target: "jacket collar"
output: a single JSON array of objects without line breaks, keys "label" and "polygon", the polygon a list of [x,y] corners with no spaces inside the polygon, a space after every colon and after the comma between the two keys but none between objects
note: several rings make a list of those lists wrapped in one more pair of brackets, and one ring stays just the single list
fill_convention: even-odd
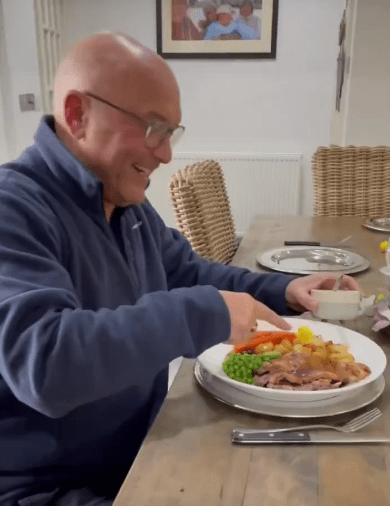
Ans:
[{"label": "jacket collar", "polygon": [[88,169],[64,146],[55,133],[54,120],[53,116],[44,116],[35,135],[35,145],[60,186],[64,190],[76,201],[79,206],[91,212],[95,213],[104,214],[103,205],[103,186],[100,180]]}]

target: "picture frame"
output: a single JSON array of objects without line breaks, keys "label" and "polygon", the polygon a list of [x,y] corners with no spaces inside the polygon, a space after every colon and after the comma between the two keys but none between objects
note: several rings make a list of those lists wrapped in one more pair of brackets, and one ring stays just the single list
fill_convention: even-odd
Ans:
[{"label": "picture frame", "polygon": [[156,0],[157,28],[157,53],[164,58],[189,59],[243,59],[276,59],[279,0]]}]

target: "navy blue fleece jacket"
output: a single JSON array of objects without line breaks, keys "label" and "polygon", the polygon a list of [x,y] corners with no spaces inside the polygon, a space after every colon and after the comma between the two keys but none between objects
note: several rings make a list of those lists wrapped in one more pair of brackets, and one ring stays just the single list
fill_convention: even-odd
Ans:
[{"label": "navy blue fleece jacket", "polygon": [[177,356],[196,357],[207,348],[228,338],[230,330],[229,312],[218,289],[248,292],[281,314],[286,314],[284,292],[290,278],[280,274],[258,275],[243,269],[210,263],[195,255],[187,241],[175,230],[167,228],[150,203],[115,210],[110,223],[105,219],[102,203],[102,184],[60,143],[53,130],[53,119],[47,116],[40,125],[33,145],[17,161],[2,166],[0,172],[0,498],[22,496],[29,491],[50,490],[61,484],[70,486],[95,480],[103,482],[115,492],[129,469],[143,438],[167,392],[167,366]]}]

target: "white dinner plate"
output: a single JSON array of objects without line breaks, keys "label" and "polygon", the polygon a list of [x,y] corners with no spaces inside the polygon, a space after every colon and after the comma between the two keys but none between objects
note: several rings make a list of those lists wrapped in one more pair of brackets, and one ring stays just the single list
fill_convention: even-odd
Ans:
[{"label": "white dinner plate", "polygon": [[390,233],[390,217],[373,217],[375,218],[370,218],[365,221],[362,225],[363,226],[370,229],[377,231],[383,232]]},{"label": "white dinner plate", "polygon": [[257,255],[256,260],[259,264],[270,269],[286,273],[301,274],[311,274],[317,272],[341,272],[349,274],[363,271],[370,266],[370,262],[366,259],[356,253],[338,248],[315,246],[285,246],[278,248],[272,249]]},{"label": "white dinner plate", "polygon": [[226,357],[233,349],[233,345],[221,344],[216,345],[202,353],[198,358],[201,365],[212,375],[218,378],[232,388],[243,391],[263,399],[272,399],[277,401],[298,402],[310,402],[314,400],[322,400],[348,396],[374,381],[383,374],[387,361],[385,353],[375,342],[363,335],[341,326],[322,322],[297,318],[285,318],[292,326],[292,331],[296,332],[300,326],[307,326],[312,329],[315,335],[321,335],[324,341],[331,341],[335,344],[344,344],[349,347],[349,351],[354,357],[356,362],[363,363],[370,368],[371,374],[362,380],[336,389],[310,391],[294,390],[279,390],[243,383],[232,379],[223,371],[222,364]]},{"label": "white dinner plate", "polygon": [[385,381],[383,375],[376,380],[352,395],[331,400],[319,401],[315,401],[311,403],[299,403],[301,402],[288,403],[277,401],[271,399],[259,398],[243,391],[228,387],[224,382],[209,373],[197,362],[194,369],[194,374],[196,379],[201,386],[218,400],[235,408],[254,413],[259,414],[281,417],[294,418],[314,418],[334,416],[356,410],[368,405],[375,401],[383,392],[385,385]]}]

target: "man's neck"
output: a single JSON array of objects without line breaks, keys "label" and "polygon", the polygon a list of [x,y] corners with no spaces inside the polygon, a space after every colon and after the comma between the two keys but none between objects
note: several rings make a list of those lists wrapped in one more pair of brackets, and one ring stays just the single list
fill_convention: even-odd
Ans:
[{"label": "man's neck", "polygon": [[115,209],[116,205],[110,202],[104,201],[103,202],[103,206],[105,214],[106,220],[107,218],[108,223],[110,223],[111,217]]}]

